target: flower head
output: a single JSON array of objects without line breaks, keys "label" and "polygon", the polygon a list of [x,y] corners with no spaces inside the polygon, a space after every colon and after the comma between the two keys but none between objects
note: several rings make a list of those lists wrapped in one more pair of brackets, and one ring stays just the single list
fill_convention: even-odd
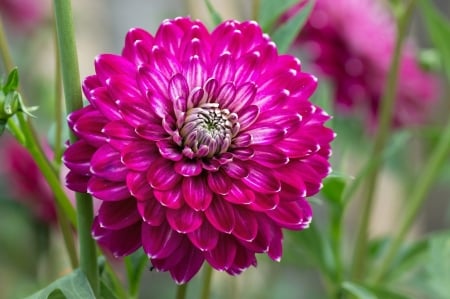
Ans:
[{"label": "flower head", "polygon": [[[296,46],[301,45],[304,51],[310,54],[313,65],[320,74],[328,78],[333,85],[336,106],[341,113],[363,111],[370,125],[375,124],[395,45],[396,32],[395,21],[384,6],[378,1],[368,0],[341,0],[337,6],[334,0],[317,0],[307,23],[300,33]],[[432,102],[436,99],[438,91],[438,81],[436,77],[420,68],[416,58],[416,51],[410,39],[405,45],[402,53],[399,74],[399,81],[397,89],[397,97],[394,115],[394,125],[399,126],[423,121]]]},{"label": "flower head", "polygon": [[47,17],[50,10],[50,2],[47,0],[0,0],[0,12],[3,17],[11,24],[13,29],[18,29],[18,31],[26,32],[32,30],[38,24],[46,17]]},{"label": "flower head", "polygon": [[[44,223],[53,224],[57,221],[53,194],[50,188],[34,160],[25,148],[12,138],[8,138],[2,141],[1,161],[5,172],[5,178],[8,182],[13,197],[29,208],[32,213],[36,218]],[[48,157],[52,156],[52,150],[47,146],[44,150]]]},{"label": "flower head", "polygon": [[97,241],[118,256],[127,255],[142,247],[151,260],[153,267],[160,271],[169,271],[177,283],[187,282],[195,275],[205,261],[216,269],[236,275],[257,262],[254,254],[266,252],[273,260],[280,260],[282,253],[282,228],[300,230],[307,227],[313,215],[306,198],[318,192],[323,178],[329,173],[330,143],[334,137],[333,131],[323,125],[330,117],[308,100],[316,87],[316,80],[312,75],[302,72],[299,60],[289,55],[279,55],[275,45],[255,22],[226,21],[210,33],[201,22],[181,17],[163,22],[154,36],[141,29],[131,29],[127,35],[122,55],[99,55],[95,62],[96,74],[85,79],[83,89],[90,104],[69,116],[69,125],[80,140],[69,146],[63,158],[70,171],[66,182],[72,190],[89,193],[103,201],[93,224],[93,234]]}]

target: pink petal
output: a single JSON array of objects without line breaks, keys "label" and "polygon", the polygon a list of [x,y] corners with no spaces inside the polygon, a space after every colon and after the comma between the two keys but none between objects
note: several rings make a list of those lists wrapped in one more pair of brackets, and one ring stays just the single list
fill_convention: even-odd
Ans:
[{"label": "pink petal", "polygon": [[247,185],[247,186],[251,188],[255,191],[262,193],[275,193],[281,191],[281,186],[280,182],[276,176],[274,176],[273,172],[268,168],[263,167],[256,164],[253,164],[249,166],[251,170],[248,175],[241,180]]},{"label": "pink petal", "polygon": [[140,215],[147,225],[158,227],[165,221],[165,208],[161,206],[157,200],[153,197],[149,197],[149,198],[137,201],[137,209]]},{"label": "pink petal", "polygon": [[185,205],[178,209],[168,209],[166,213],[166,217],[168,222],[172,228],[176,231],[180,233],[188,233],[194,231],[200,227],[203,221],[203,213],[196,211]]},{"label": "pink petal", "polygon": [[177,74],[170,78],[168,88],[169,96],[172,101],[180,98],[187,99],[189,94],[189,88],[188,83],[183,75],[179,74]]},{"label": "pink petal", "polygon": [[89,100],[91,104],[95,106],[104,116],[110,120],[121,120],[122,116],[117,106],[114,98],[110,94],[106,87],[101,87],[92,91],[88,94],[86,96]]},{"label": "pink petal", "polygon": [[141,245],[141,222],[138,222],[130,226],[117,230],[111,230],[103,228],[99,225],[98,217],[96,217],[93,222],[92,231],[93,238],[103,247],[109,249],[115,257],[119,257],[129,255],[138,249]]},{"label": "pink petal", "polygon": [[169,134],[163,129],[162,124],[162,119],[160,124],[156,123],[147,123],[137,126],[135,132],[141,137],[146,139],[150,141],[157,141],[165,139],[169,137]]},{"label": "pink petal", "polygon": [[219,103],[221,108],[226,108],[230,109],[229,105],[235,101],[236,92],[236,88],[233,82],[226,82],[220,87],[217,95],[215,101]]},{"label": "pink petal", "polygon": [[196,177],[188,177],[183,179],[182,186],[182,191],[184,199],[189,206],[196,211],[205,211],[209,206],[212,200],[213,196],[211,191],[207,185],[205,180],[201,175]]},{"label": "pink petal", "polygon": [[184,197],[183,199],[181,188],[177,187],[175,188],[164,191],[155,190],[153,191],[154,195],[161,205],[168,208],[173,209],[179,209],[184,203]]},{"label": "pink petal", "polygon": [[214,193],[218,194],[223,195],[227,194],[230,190],[232,185],[232,182],[230,178],[221,170],[220,170],[216,172],[208,172],[207,180],[208,186]]},{"label": "pink petal", "polygon": [[76,121],[73,126],[73,130],[79,138],[83,139],[92,145],[98,147],[105,143],[106,139],[105,135],[101,132],[108,120],[104,118],[102,114],[97,111],[93,111],[91,112],[85,113],[80,117]]},{"label": "pink petal", "polygon": [[174,231],[170,226],[165,223],[159,226],[151,226],[144,223],[142,226],[142,245],[145,252],[150,258],[160,259],[168,257],[176,250],[178,249],[183,239],[182,235]]},{"label": "pink petal", "polygon": [[278,168],[288,164],[289,158],[281,151],[275,147],[269,146],[259,147],[255,150],[253,155],[252,160],[262,166],[269,168]]},{"label": "pink petal", "polygon": [[125,140],[136,140],[138,136],[136,134],[134,128],[129,126],[127,122],[121,121],[110,121],[103,127],[102,131],[107,137],[116,139]]},{"label": "pink petal", "polygon": [[232,264],[234,260],[236,252],[236,247],[237,247],[236,243],[233,238],[228,235],[220,234],[218,243],[215,248],[209,251],[205,252],[205,257],[209,264],[215,269],[220,271],[227,270]]},{"label": "pink petal", "polygon": [[232,232],[234,236],[241,240],[249,242],[253,241],[256,237],[258,230],[258,224],[253,212],[241,207],[237,206],[234,210],[235,220],[235,226]]},{"label": "pink petal", "polygon": [[246,129],[252,125],[259,117],[260,110],[258,106],[254,105],[247,105],[249,106],[244,106],[239,113],[239,119],[238,119],[240,126],[240,130],[242,131]]},{"label": "pink petal", "polygon": [[91,172],[95,175],[101,178],[112,181],[116,182],[120,182],[125,180],[128,170],[125,166],[121,161],[120,154],[108,144],[105,144],[97,150],[94,154],[91,159]]},{"label": "pink petal", "polygon": [[95,153],[96,149],[83,140],[79,140],[70,145],[66,150],[63,156],[63,161],[66,166],[75,173],[85,175],[90,173],[90,161],[93,154]]},{"label": "pink petal", "polygon": [[95,62],[95,67],[96,73],[100,80],[104,82],[112,76],[123,75],[123,76],[132,77],[132,78],[136,76],[136,67],[122,56],[111,54],[103,54],[96,57]]},{"label": "pink petal", "polygon": [[197,87],[203,86],[204,81],[206,80],[206,68],[198,56],[194,55],[189,58],[189,62],[185,68],[186,72],[186,78],[189,88],[189,90],[192,90]]},{"label": "pink petal", "polygon": [[207,251],[211,250],[216,247],[219,239],[219,233],[208,221],[204,221],[200,227],[196,230],[187,234],[189,239],[196,247],[202,251]]},{"label": "pink petal", "polygon": [[145,48],[150,49],[153,43],[153,37],[149,33],[142,29],[138,28],[133,28],[128,31],[126,36],[124,50],[123,48],[122,55],[131,61],[133,61],[137,65],[143,62],[148,62],[148,59],[143,59],[143,55],[139,55],[140,53],[135,50],[135,44],[138,42],[145,43]]},{"label": "pink petal", "polygon": [[158,147],[160,153],[163,158],[168,159],[174,161],[180,161],[183,157],[183,156],[178,145],[172,141],[166,140],[161,140],[156,142],[156,144]]},{"label": "pink petal", "polygon": [[280,127],[277,125],[273,124],[269,126],[259,126],[250,130],[245,131],[247,134],[251,135],[251,144],[256,145],[269,145],[273,144],[282,140],[286,132]]},{"label": "pink petal", "polygon": [[90,176],[78,174],[72,171],[68,171],[70,172],[66,175],[66,182],[65,180],[66,185],[69,189],[74,191],[76,192],[87,193],[87,187]]},{"label": "pink petal", "polygon": [[254,199],[249,205],[249,209],[256,211],[261,211],[262,212],[275,209],[278,205],[280,201],[280,197],[278,192],[274,194],[258,194]]},{"label": "pink petal", "polygon": [[153,191],[148,182],[145,173],[138,172],[134,172],[130,171],[127,175],[126,179],[126,183],[129,190],[130,194],[140,200],[146,200],[150,198],[153,198]]},{"label": "pink petal", "polygon": [[320,147],[316,142],[316,141],[307,137],[301,138],[295,138],[294,136],[290,136],[277,143],[276,145],[284,154],[290,158],[301,158],[306,157],[318,151]]},{"label": "pink petal", "polygon": [[124,182],[114,182],[96,177],[91,177],[88,184],[87,192],[93,196],[99,199],[107,201],[116,201],[123,200],[129,197],[130,193],[127,186]]},{"label": "pink petal", "polygon": [[233,183],[229,192],[223,196],[224,199],[229,202],[234,204],[243,205],[247,205],[251,203],[255,200],[255,193],[246,186],[240,182],[238,181],[233,182]]},{"label": "pink petal", "polygon": [[215,197],[211,203],[209,208],[204,212],[207,219],[218,231],[223,232],[228,234],[232,232],[235,226],[235,220],[234,209],[232,205],[223,200],[219,197]]},{"label": "pink petal", "polygon": [[182,260],[175,266],[169,270],[172,277],[177,284],[183,284],[191,280],[194,275],[199,271],[204,261],[204,257],[202,252],[193,246],[191,246],[184,256]]},{"label": "pink petal", "polygon": [[132,142],[123,149],[121,153],[122,157],[122,161],[125,166],[130,169],[136,171],[146,171],[149,167],[155,160],[160,158],[156,148],[152,143],[144,142]]},{"label": "pink petal", "polygon": [[215,66],[211,77],[214,78],[218,81],[219,85],[219,86],[223,86],[226,82],[233,82],[235,77],[235,67],[234,62],[230,54],[229,53],[225,53],[221,55],[220,55]]},{"label": "pink petal", "polygon": [[152,188],[159,190],[168,190],[174,188],[180,181],[182,177],[177,173],[173,170],[173,164],[166,160],[158,160],[151,164],[147,173],[147,178]]},{"label": "pink petal", "polygon": [[233,178],[237,179],[241,179],[248,176],[249,172],[249,171],[244,163],[236,162],[232,162],[223,166],[223,168],[226,174]]},{"label": "pink petal", "polygon": [[136,207],[136,201],[133,199],[127,199],[127,200],[112,202],[102,202],[98,212],[98,221],[101,227],[108,229],[114,229],[112,230],[122,229],[131,225],[139,221],[140,220],[140,216]]},{"label": "pink petal", "polygon": [[255,83],[251,82],[247,82],[237,87],[235,98],[236,100],[230,103],[229,107],[230,111],[237,112],[239,115],[239,121],[241,121],[241,109],[244,107],[248,107],[253,101],[255,97],[257,90]]},{"label": "pink petal", "polygon": [[234,260],[232,264],[227,271],[230,275],[236,275],[240,274],[240,273],[251,266],[255,266],[256,268],[257,262],[257,261],[254,253],[241,246],[238,246],[236,251]]},{"label": "pink petal", "polygon": [[300,200],[287,202],[285,201],[281,201],[277,208],[266,212],[267,216],[268,216],[280,225],[285,228],[297,230],[303,229],[308,227],[311,221],[312,217],[312,211],[310,206],[308,202],[303,199],[298,199]]},{"label": "pink petal", "polygon": [[277,227],[273,230],[273,234],[272,239],[269,246],[268,252],[268,256],[273,260],[278,262],[281,260],[282,254],[282,249],[283,251],[282,245],[283,237],[281,229]]},{"label": "pink petal", "polygon": [[203,169],[202,166],[201,161],[197,159],[191,160],[188,159],[185,159],[175,162],[174,166],[174,170],[179,174],[185,177],[192,177],[200,175]]}]

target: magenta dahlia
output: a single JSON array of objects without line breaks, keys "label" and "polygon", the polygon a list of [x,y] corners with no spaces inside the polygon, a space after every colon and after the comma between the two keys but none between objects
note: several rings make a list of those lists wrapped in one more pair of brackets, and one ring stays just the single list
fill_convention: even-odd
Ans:
[{"label": "magenta dahlia", "polygon": [[69,125],[79,140],[69,146],[63,160],[70,170],[66,182],[72,190],[89,193],[102,201],[92,229],[93,237],[116,256],[127,255],[142,247],[156,270],[169,271],[177,283],[185,283],[195,275],[205,261],[214,268],[234,275],[257,263],[255,253],[266,253],[274,260],[280,260],[282,253],[282,229],[301,230],[307,227],[312,217],[311,208],[306,198],[318,192],[323,178],[330,172],[329,159],[334,132],[323,125],[330,117],[308,100],[318,84],[312,75],[302,72],[299,60],[289,55],[279,55],[275,45],[255,22],[225,21],[210,33],[200,21],[181,17],[163,22],[154,36],[141,29],[131,29],[127,35],[122,55],[102,54],[95,59],[96,74],[85,79],[83,89],[90,104],[69,116]]},{"label": "magenta dahlia", "polygon": [[[388,10],[379,1],[369,0],[341,0],[337,6],[335,0],[317,0],[308,21],[299,36],[296,46],[301,46],[305,54],[309,53],[313,68],[321,76],[328,78],[334,86],[334,94],[337,111],[343,113],[361,113],[371,126],[376,124],[380,101],[382,96],[394,50],[396,34],[395,20]],[[413,43],[409,38],[402,53],[396,103],[394,115],[394,125],[400,126],[424,121],[434,101],[438,96],[439,84],[436,76],[423,70],[417,61],[417,50]]]}]

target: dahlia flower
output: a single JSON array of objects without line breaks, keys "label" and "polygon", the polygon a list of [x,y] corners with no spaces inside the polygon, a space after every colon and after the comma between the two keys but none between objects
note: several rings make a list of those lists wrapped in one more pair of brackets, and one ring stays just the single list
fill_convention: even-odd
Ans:
[{"label": "dahlia flower", "polygon": [[[380,101],[382,96],[394,50],[396,34],[395,20],[385,7],[379,1],[369,0],[341,0],[338,6],[334,0],[317,0],[306,25],[300,33],[296,45],[301,46],[305,53],[309,53],[313,68],[321,75],[329,79],[333,85],[335,101],[337,110],[344,113],[355,112],[363,112],[370,125],[376,124]],[[425,119],[431,103],[436,99],[439,87],[437,77],[421,69],[416,58],[416,50],[411,40],[408,40],[404,47],[401,60],[394,118],[394,125],[399,126],[414,123],[419,123]]]},{"label": "dahlia flower", "polygon": [[[32,157],[25,148],[12,138],[8,138],[2,141],[1,152],[1,161],[4,168],[4,175],[13,197],[19,201],[25,206],[29,208],[33,216],[44,223],[55,224],[57,220],[53,194],[44,177]],[[45,147],[45,152],[49,158],[53,155],[50,147]]]},{"label": "dahlia flower", "polygon": [[168,271],[178,284],[186,283],[197,273],[205,261],[218,270],[234,275],[257,263],[255,253],[264,253],[277,262],[282,256],[282,229],[301,230],[307,227],[312,217],[312,210],[306,198],[318,192],[323,178],[329,173],[330,143],[334,137],[333,131],[323,125],[330,117],[308,100],[318,84],[312,75],[302,72],[299,60],[289,55],[279,55],[275,45],[256,22],[225,21],[210,33],[200,21],[181,17],[163,22],[154,36],[141,29],[131,29],[127,34],[122,55],[102,54],[95,59],[95,74],[86,78],[82,89],[89,102],[87,106],[70,114],[68,121],[70,127],[79,139],[68,147],[64,156],[64,162],[70,170],[66,179],[68,187],[79,192],[87,192],[102,201],[91,231],[97,242],[117,256],[125,256],[142,247],[157,271]]}]

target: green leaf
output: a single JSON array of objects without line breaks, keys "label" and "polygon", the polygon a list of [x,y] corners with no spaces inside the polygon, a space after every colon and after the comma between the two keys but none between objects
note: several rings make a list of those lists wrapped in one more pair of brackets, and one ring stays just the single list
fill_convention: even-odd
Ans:
[{"label": "green leaf", "polygon": [[347,183],[348,183],[349,179],[348,177],[335,173],[333,173],[323,180],[323,187],[321,191],[321,195],[330,203],[334,205],[342,206],[343,200],[343,194]]},{"label": "green leaf", "polygon": [[427,255],[426,269],[428,275],[427,284],[435,294],[434,298],[448,298],[449,290],[448,284],[450,281],[450,234],[448,233],[437,235],[432,237],[429,242],[429,247]]},{"label": "green leaf", "polygon": [[422,15],[423,16],[428,33],[434,45],[439,52],[442,65],[448,81],[450,81],[450,23],[446,17],[434,7],[431,1],[426,0],[422,0],[418,3],[420,3]]},{"label": "green leaf", "polygon": [[216,26],[222,23],[223,19],[211,3],[210,0],[204,0],[208,10],[214,26]]},{"label": "green leaf", "polygon": [[298,0],[280,0],[276,1],[270,0],[261,0],[259,5],[259,9],[258,22],[262,28],[264,32],[270,32],[275,22],[279,19],[281,15],[294,5],[298,3]]},{"label": "green leaf", "polygon": [[366,287],[362,285],[355,283],[347,281],[348,282],[343,282],[342,287],[344,290],[360,299],[378,299],[378,297],[370,290]]},{"label": "green leaf", "polygon": [[141,277],[143,272],[145,268],[148,264],[148,258],[146,254],[145,254],[143,250],[139,250],[131,255],[125,258],[125,262],[127,273],[128,283],[129,287],[129,291],[132,296],[136,296],[138,294]]},{"label": "green leaf", "polygon": [[9,74],[5,84],[3,87],[3,90],[5,94],[7,94],[12,91],[14,91],[17,89],[19,82],[19,77],[17,68],[14,68]]},{"label": "green leaf", "polygon": [[313,0],[309,0],[306,4],[296,15],[276,29],[271,35],[273,41],[275,42],[280,53],[285,53],[289,48],[292,42],[298,35],[300,31],[307,19],[314,5],[315,1]]},{"label": "green leaf", "polygon": [[27,299],[92,299],[96,299],[94,294],[85,275],[81,270],[77,269],[70,274],[59,279],[49,285],[45,288],[38,292],[26,298]]}]

